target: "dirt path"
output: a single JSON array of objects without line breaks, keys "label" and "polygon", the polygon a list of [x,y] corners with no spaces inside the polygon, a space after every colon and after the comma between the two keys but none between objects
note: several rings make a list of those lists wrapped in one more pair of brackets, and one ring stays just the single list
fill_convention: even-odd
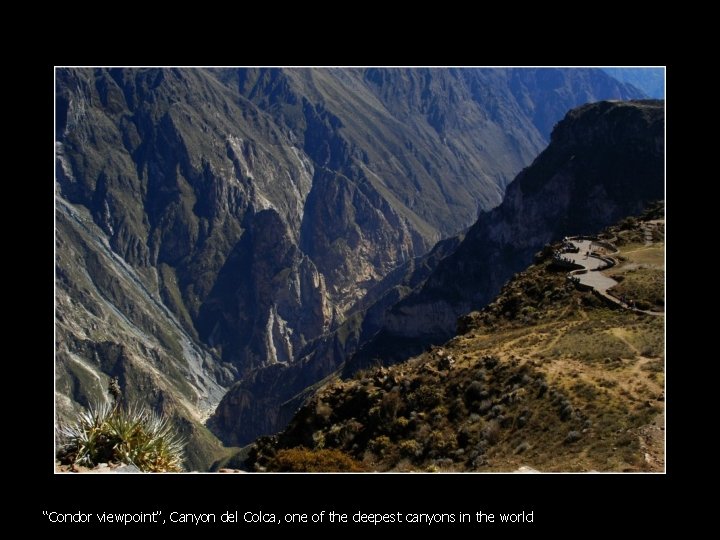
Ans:
[{"label": "dirt path", "polygon": [[[636,432],[645,461],[652,471],[663,471],[665,467],[665,419],[664,410],[656,416],[652,423],[637,428]],[[664,400],[664,387],[654,380],[650,373],[646,372],[643,368],[651,362],[659,360],[655,358],[650,358],[641,355],[638,349],[625,337],[623,329],[615,328],[612,332],[614,336],[624,342],[636,355],[636,360],[628,374],[628,379],[634,378],[642,383],[657,399]],[[635,389],[627,388],[640,399],[640,397]],[[622,385],[628,387],[631,385]]]},{"label": "dirt path", "polygon": [[637,433],[644,456],[646,462],[652,471],[661,472],[665,470],[665,417],[664,412],[657,415],[653,423],[638,428]]},{"label": "dirt path", "polygon": [[628,347],[635,355],[636,360],[629,372],[629,375],[635,375],[638,379],[642,379],[647,388],[656,395],[664,395],[664,387],[658,383],[643,370],[643,367],[651,362],[658,361],[658,358],[652,358],[642,355],[639,349],[629,341],[625,335],[625,330],[620,328],[614,328],[610,331],[615,337],[625,343]]},{"label": "dirt path", "polygon": [[556,333],[545,346],[541,351],[543,353],[548,353],[552,348],[556,346],[560,339],[566,335],[568,330],[577,326],[583,322],[582,320],[578,320],[567,324],[557,329]]}]

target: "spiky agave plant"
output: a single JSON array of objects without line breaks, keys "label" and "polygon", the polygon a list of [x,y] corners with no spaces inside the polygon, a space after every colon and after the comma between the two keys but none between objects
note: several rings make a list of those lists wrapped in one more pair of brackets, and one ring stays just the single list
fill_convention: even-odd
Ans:
[{"label": "spiky agave plant", "polygon": [[58,432],[59,449],[58,454],[62,462],[79,464],[92,467],[101,462],[109,462],[112,458],[112,449],[116,441],[109,439],[109,434],[105,426],[107,419],[112,411],[111,404],[104,403],[80,412],[73,423],[60,426]]},{"label": "spiky agave plant", "polygon": [[104,462],[121,462],[135,465],[140,471],[159,472],[182,472],[182,467],[184,443],[166,417],[162,417],[141,407],[132,406],[127,409],[103,403],[79,414],[76,421],[59,429],[60,448],[61,460],[67,463],[74,463],[92,467]]}]

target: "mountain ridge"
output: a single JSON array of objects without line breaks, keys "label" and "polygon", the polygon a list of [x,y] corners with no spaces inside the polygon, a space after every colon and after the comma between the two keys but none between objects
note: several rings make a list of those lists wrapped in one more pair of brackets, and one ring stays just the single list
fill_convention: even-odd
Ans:
[{"label": "mountain ridge", "polygon": [[[530,262],[535,252],[548,242],[574,232],[592,232],[627,215],[641,211],[646,203],[663,198],[664,107],[661,101],[603,102],[582,106],[569,112],[554,132],[552,144],[508,187],[506,199],[500,206],[480,216],[477,222],[451,250],[432,262],[428,271],[417,279],[395,284],[388,289],[387,301],[380,301],[355,319],[351,318],[314,351],[307,351],[305,370],[296,365],[284,378],[284,400],[291,400],[301,387],[324,378],[342,365],[343,376],[349,377],[356,371],[376,364],[391,365],[421,352],[429,345],[443,343],[454,334],[458,317],[484,305],[499,291],[504,282]],[[264,385],[247,380],[230,389],[210,421],[211,429],[229,444],[244,444],[253,438],[252,419],[255,413],[247,412],[237,395],[250,396],[263,403],[269,416],[273,405],[259,395]],[[303,381],[295,386],[292,379]]]},{"label": "mountain ridge", "polygon": [[[511,186],[502,206],[481,216],[454,253],[440,262],[436,270],[423,285],[391,310],[398,317],[386,326],[391,340],[402,338],[419,306],[432,304],[434,322],[422,331],[427,337],[411,336],[419,348],[454,331],[454,322],[462,313],[481,307],[513,272],[521,268],[543,244],[573,233],[588,233],[628,215],[641,212],[646,203],[663,198],[664,109],[662,100],[639,102],[606,102],[584,105],[569,112],[553,133],[551,143],[530,167],[521,172]],[[490,274],[485,270],[487,266],[504,270]],[[368,353],[358,355],[368,361]],[[442,305],[434,302],[442,298]]]},{"label": "mountain ridge", "polygon": [[[202,377],[184,380],[190,353],[202,371],[223,388],[271,364],[295,363],[310,342],[341,324],[363,297],[399,265],[430,249],[440,237],[458,232],[475,220],[478,209],[497,205],[510,178],[544,145],[542,134],[507,89],[507,73],[500,70],[244,70],[59,68],[56,72],[56,186],[63,205],[57,208],[59,290],[58,343],[65,344],[58,355],[58,413],[61,420],[94,400],[107,400],[107,378],[118,376],[124,391],[152,408],[179,415],[192,424],[199,446],[207,443],[201,422],[204,406],[184,398],[203,395]],[[582,71],[556,71],[558,85],[594,95],[589,73]],[[605,91],[628,97],[630,90],[607,77]],[[537,81],[525,81],[525,98],[544,92]],[[65,219],[70,211],[83,216],[91,226],[88,233],[75,219]],[[553,97],[560,109],[572,101],[572,91]],[[165,386],[163,391],[146,394],[137,387]]]}]

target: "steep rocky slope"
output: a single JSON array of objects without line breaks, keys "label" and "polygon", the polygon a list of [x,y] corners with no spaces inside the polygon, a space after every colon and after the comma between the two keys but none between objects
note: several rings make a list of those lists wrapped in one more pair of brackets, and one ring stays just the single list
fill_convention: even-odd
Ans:
[{"label": "steep rocky slope", "polygon": [[109,378],[118,377],[126,402],[146,404],[158,412],[172,417],[180,432],[188,441],[186,465],[191,468],[203,468],[224,454],[220,444],[203,424],[234,378],[234,373],[221,366],[213,355],[199,346],[164,303],[156,291],[149,290],[141,273],[112,251],[105,236],[84,208],[73,206],[58,197],[56,221],[57,232],[56,253],[57,260],[56,283],[56,407],[59,420],[70,419],[77,406],[88,407],[111,401],[107,393]]},{"label": "steep rocky slope", "polygon": [[[58,396],[60,417],[102,396],[108,377],[123,371],[124,392],[158,409],[171,402],[176,413],[196,426],[227,386],[237,379],[265,380],[266,375],[254,371],[269,366],[279,373],[305,355],[308,345],[341,324],[364,297],[394,269],[426,251],[438,240],[471,224],[478,212],[498,205],[509,180],[544,144],[544,127],[530,111],[535,103],[552,101],[560,111],[588,98],[633,97],[633,89],[583,70],[556,70],[554,80],[530,80],[526,71],[509,91],[512,70],[340,70],[58,69],[56,111],[58,215]],[[280,386],[305,387],[325,371],[322,367]],[[161,397],[145,390],[167,380]],[[259,395],[272,396],[274,387],[260,386]],[[139,372],[150,378],[138,388]],[[262,430],[278,426],[273,419]],[[554,85],[569,91],[553,93]]]},{"label": "steep rocky slope", "polygon": [[[551,255],[559,243],[538,254],[535,264],[516,275],[487,307],[460,319],[456,338],[391,368],[374,367],[357,372],[351,380],[332,379],[307,402],[279,436],[261,438],[243,457],[228,462],[252,470],[304,470],[315,456],[324,456],[326,470],[345,470],[349,459],[356,470],[405,471],[511,471],[526,467],[542,471],[664,471],[664,318],[617,308],[588,291],[578,290],[565,278],[567,270],[554,266]],[[625,271],[644,275],[646,285],[662,298],[664,287],[663,230],[655,228],[652,240],[644,241],[643,221],[628,220],[604,233],[620,247],[619,260],[642,256],[645,262]]]},{"label": "steep rocky slope", "polygon": [[[398,269],[390,281],[380,285],[371,296],[376,302],[363,305],[336,330],[304,348],[302,360],[286,373],[274,368],[240,383],[229,391],[211,420],[211,428],[229,443],[242,444],[249,440],[248,435],[263,433],[253,423],[258,413],[250,405],[260,403],[265,407],[264,428],[284,422],[306,396],[294,394],[329,374],[342,363],[345,377],[376,363],[391,364],[419,353],[429,345],[442,343],[454,334],[457,317],[487,304],[506,280],[530,263],[533,253],[545,244],[569,234],[595,231],[627,215],[640,211],[647,202],[663,198],[664,109],[661,101],[605,102],[583,106],[568,113],[555,129],[549,147],[508,187],[505,201],[499,207],[482,215],[464,237],[441,243],[435,251]],[[268,397],[263,394],[267,384],[283,390]],[[280,415],[277,419],[272,416],[277,409]]]},{"label": "steep rocky slope", "polygon": [[534,252],[547,243],[567,235],[589,233],[629,215],[642,211],[648,202],[664,198],[664,105],[662,101],[604,102],[583,106],[570,112],[554,131],[550,146],[509,186],[504,203],[492,211],[480,216],[456,251],[442,261],[426,281],[386,312],[382,328],[345,365],[346,375],[379,359],[387,364],[402,359],[432,343],[440,343],[452,335],[457,317],[487,304],[506,280],[529,263]]}]

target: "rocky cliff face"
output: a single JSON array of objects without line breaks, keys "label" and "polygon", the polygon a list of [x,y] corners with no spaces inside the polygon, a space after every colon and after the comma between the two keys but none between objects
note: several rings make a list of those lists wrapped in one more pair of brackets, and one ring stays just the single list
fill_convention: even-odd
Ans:
[{"label": "rocky cliff face", "polygon": [[359,350],[343,369],[347,375],[378,360],[392,363],[407,357],[408,352],[417,353],[431,343],[441,343],[455,333],[457,316],[484,306],[513,274],[530,263],[534,253],[548,243],[570,234],[583,234],[598,230],[625,216],[639,213],[649,201],[664,199],[664,101],[609,102],[584,105],[568,113],[553,132],[550,146],[508,186],[505,201],[498,208],[480,216],[456,251],[438,263],[437,267],[424,283],[386,311],[382,329]]},{"label": "rocky cliff face", "polygon": [[86,407],[110,401],[107,391],[109,379],[117,376],[126,402],[143,404],[173,418],[180,432],[189,442],[186,452],[189,468],[202,468],[222,454],[221,446],[203,424],[237,374],[220,364],[216,357],[200,345],[163,301],[157,290],[151,289],[143,269],[134,268],[112,250],[104,233],[95,223],[87,210],[58,197],[56,219],[57,234],[56,249],[57,264],[56,279],[56,404],[59,420],[69,418],[78,406]]},{"label": "rocky cliff face", "polygon": [[[61,415],[102,396],[107,376],[116,373],[116,348],[137,359],[128,365],[124,391],[153,406],[183,394],[189,400],[178,414],[197,423],[232,380],[266,381],[253,370],[306,360],[310,344],[341,325],[391,271],[427,251],[439,239],[470,225],[479,211],[499,205],[507,182],[544,144],[543,128],[528,111],[533,102],[548,99],[536,82],[513,81],[511,70],[330,70],[60,69],[57,73],[56,118],[58,206],[58,348],[64,368],[58,371]],[[596,86],[584,70],[568,70],[557,80],[578,90],[579,98],[558,92],[557,107],[563,110],[588,97],[629,97],[633,90],[606,78]],[[150,372],[144,388],[176,372],[161,399],[137,390],[132,373]],[[318,379],[335,360],[318,358],[318,367],[282,388],[304,387]],[[274,389],[262,383],[251,398],[273,396]],[[276,425],[272,418],[265,427],[251,428],[241,441]],[[274,396],[275,405],[288,398]]]},{"label": "rocky cliff face", "polygon": [[283,377],[283,391],[271,396],[264,394],[265,379],[247,380],[230,390],[212,419],[212,428],[229,442],[240,443],[247,441],[243,435],[253,429],[255,412],[238,403],[236,394],[242,394],[248,403],[262,401],[266,406],[265,423],[277,409],[283,422],[302,400],[294,394],[330,373],[344,362],[343,372],[346,376],[375,363],[395,363],[423,350],[428,344],[444,342],[454,333],[458,316],[485,305],[513,273],[529,264],[533,254],[546,243],[572,233],[594,231],[626,215],[638,212],[649,201],[663,198],[664,114],[662,102],[604,102],[575,109],[555,128],[550,146],[508,188],[505,203],[483,215],[464,237],[440,243],[431,253],[399,268],[374,289],[367,300],[335,331],[308,345],[302,352],[300,362],[282,376],[275,370],[268,376]]}]

